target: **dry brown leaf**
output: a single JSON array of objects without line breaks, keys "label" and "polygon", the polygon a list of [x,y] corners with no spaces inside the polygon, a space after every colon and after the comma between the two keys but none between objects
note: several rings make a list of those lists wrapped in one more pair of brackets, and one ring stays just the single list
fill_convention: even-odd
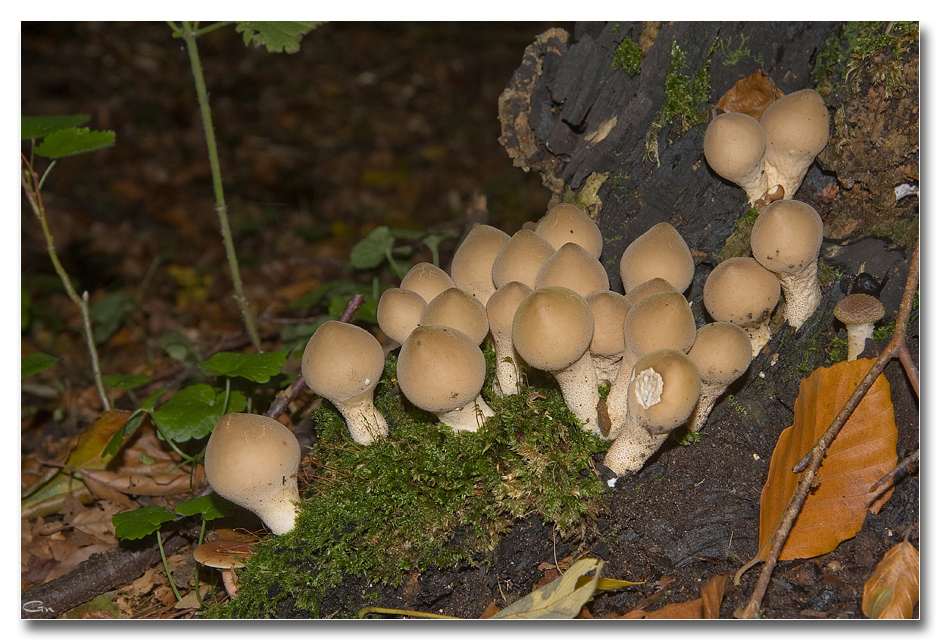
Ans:
[{"label": "dry brown leaf", "polygon": [[647,612],[637,609],[628,612],[622,616],[613,616],[619,619],[718,619],[720,607],[730,578],[726,575],[716,575],[701,589],[699,598],[686,602],[669,604],[655,611]]},{"label": "dry brown leaf", "polygon": [[862,611],[867,617],[878,619],[911,619],[913,610],[919,599],[919,552],[910,542],[905,541],[896,545],[887,551],[864,586],[862,605]]},{"label": "dry brown leaf", "polygon": [[722,96],[716,106],[726,112],[735,112],[747,114],[759,120],[767,107],[774,101],[783,97],[783,93],[769,76],[759,69],[749,76],[740,80]]},{"label": "dry brown leaf", "polygon": [[[817,474],[815,486],[806,499],[781,552],[780,560],[811,557],[832,551],[841,541],[854,537],[862,525],[867,510],[875,514],[891,495],[890,490],[879,496],[870,490],[873,484],[897,465],[897,434],[889,385],[884,375],[880,375],[830,446]],[[761,495],[760,529],[761,557],[765,557],[767,544],[800,479],[792,470],[823,434],[871,366],[873,360],[859,359],[852,362],[841,362],[831,367],[818,369],[801,383],[799,395],[794,405],[794,424],[781,433],[772,457],[767,481]]]}]

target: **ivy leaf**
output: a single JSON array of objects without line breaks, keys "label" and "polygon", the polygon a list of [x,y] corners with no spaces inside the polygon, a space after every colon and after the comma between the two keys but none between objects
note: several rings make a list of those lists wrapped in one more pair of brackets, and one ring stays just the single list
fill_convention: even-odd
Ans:
[{"label": "ivy leaf", "polygon": [[210,494],[178,504],[175,509],[180,514],[184,516],[189,516],[199,514],[206,520],[211,520],[229,515],[233,512],[230,504],[215,493]]},{"label": "ivy leaf", "polygon": [[175,520],[177,516],[165,508],[156,506],[149,506],[141,509],[113,514],[112,519],[116,537],[121,540],[134,540],[139,539],[158,531],[163,523]]},{"label": "ivy leaf", "polygon": [[29,376],[34,375],[43,371],[56,363],[59,359],[44,353],[34,353],[21,358],[21,378],[25,378]]},{"label": "ivy leaf", "polygon": [[[199,384],[184,388],[153,412],[152,416],[162,436],[177,443],[185,442],[191,439],[200,439],[208,436],[223,414],[225,391],[216,392],[210,385]],[[237,392],[232,392],[229,401],[228,412],[240,412],[246,408],[247,402],[244,396]]]},{"label": "ivy leaf", "polygon": [[320,21],[306,21],[302,22],[288,21],[248,21],[236,23],[236,31],[242,34],[245,45],[265,46],[269,52],[274,53],[282,52],[295,53],[299,51],[302,37],[325,22]]},{"label": "ivy leaf", "polygon": [[77,127],[89,121],[92,116],[85,114],[70,115],[34,116],[21,116],[21,139],[41,139],[53,132],[65,129],[69,129]]},{"label": "ivy leaf", "polygon": [[200,367],[218,376],[241,377],[260,384],[267,383],[271,377],[279,374],[282,366],[286,363],[287,351],[276,351],[264,353],[243,353],[223,352],[215,354],[207,361],[200,363]]},{"label": "ivy leaf", "polygon": [[352,248],[350,256],[350,262],[353,268],[365,270],[376,268],[384,261],[394,245],[394,237],[387,226],[380,226],[373,230]]},{"label": "ivy leaf", "polygon": [[36,147],[35,153],[40,156],[55,159],[89,152],[112,146],[115,141],[115,133],[111,131],[93,131],[88,128],[74,128],[62,129],[53,132],[46,136],[42,143]]}]

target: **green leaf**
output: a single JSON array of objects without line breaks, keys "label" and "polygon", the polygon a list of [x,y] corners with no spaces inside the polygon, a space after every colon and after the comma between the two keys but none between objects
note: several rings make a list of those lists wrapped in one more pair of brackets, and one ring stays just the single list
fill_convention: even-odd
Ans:
[{"label": "green leaf", "polygon": [[158,344],[162,347],[171,358],[183,363],[193,362],[197,361],[192,341],[180,332],[172,331],[160,336],[157,340]]},{"label": "green leaf", "polygon": [[[223,414],[225,395],[224,391],[216,392],[211,386],[199,384],[183,388],[152,413],[152,417],[162,436],[177,443],[185,442],[191,439],[200,439],[209,435]],[[244,396],[237,392],[232,392],[229,401],[228,412],[240,412],[246,408],[247,402]]]},{"label": "green leaf", "polygon": [[126,292],[112,292],[90,306],[89,313],[92,322],[94,339],[97,344],[102,344],[106,342],[117,332],[127,315],[135,306],[134,298]]},{"label": "green leaf", "polygon": [[[593,596],[604,563],[600,559],[584,558],[573,565],[560,577],[515,602],[491,617],[491,619],[573,619],[581,610],[583,606]],[[595,576],[585,581],[578,580],[585,574],[593,570]]]},{"label": "green leaf", "polygon": [[52,366],[59,359],[47,354],[41,353],[34,353],[21,358],[21,379],[38,373]]},{"label": "green leaf", "polygon": [[394,238],[387,226],[380,226],[372,231],[352,248],[350,256],[350,262],[353,268],[366,270],[375,268],[384,262],[394,243]]},{"label": "green leaf", "polygon": [[78,114],[74,115],[32,116],[21,116],[21,139],[41,139],[53,132],[65,129],[69,129],[77,127],[89,121],[92,116],[85,114]]},{"label": "green leaf", "polygon": [[264,353],[243,353],[223,352],[214,354],[210,359],[199,364],[200,367],[218,376],[241,377],[260,384],[267,383],[271,377],[280,373],[281,367],[286,363],[287,351],[276,351]]},{"label": "green leaf", "polygon": [[135,388],[145,384],[152,380],[152,376],[144,375],[114,374],[112,375],[106,375],[102,376],[103,381],[106,385],[115,389],[123,390],[127,390]]},{"label": "green leaf", "polygon": [[176,515],[162,507],[154,506],[149,506],[141,509],[114,514],[112,518],[116,537],[121,540],[134,540],[139,539],[158,531],[163,523],[177,519]]},{"label": "green leaf", "polygon": [[35,153],[40,156],[55,159],[85,153],[112,146],[115,140],[115,133],[111,131],[93,131],[88,128],[72,128],[58,130],[46,136],[42,143],[36,147]]},{"label": "green leaf", "polygon": [[131,415],[120,429],[113,436],[106,446],[102,454],[103,458],[115,455],[121,447],[127,438],[128,438],[136,431],[143,421],[148,412],[142,409],[136,409]]},{"label": "green leaf", "polygon": [[178,504],[174,509],[180,514],[184,516],[189,516],[197,514],[201,514],[206,521],[230,515],[233,511],[230,503],[214,493],[210,494]]},{"label": "green leaf", "polygon": [[249,21],[236,23],[236,32],[242,33],[245,45],[254,44],[258,46],[264,45],[270,53],[282,52],[295,53],[299,51],[301,38],[325,22],[319,21],[300,22],[280,21]]}]

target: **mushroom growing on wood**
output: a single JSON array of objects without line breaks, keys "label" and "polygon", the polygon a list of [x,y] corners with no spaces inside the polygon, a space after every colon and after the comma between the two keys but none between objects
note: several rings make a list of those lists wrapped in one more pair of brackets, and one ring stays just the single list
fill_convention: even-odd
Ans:
[{"label": "mushroom growing on wood", "polygon": [[663,222],[655,225],[628,245],[622,254],[619,269],[624,291],[628,293],[635,287],[651,279],[659,277],[667,281],[680,293],[684,292],[691,283],[694,273],[694,262],[689,248],[685,241],[674,227],[668,223]]},{"label": "mushroom growing on wood", "polygon": [[306,345],[302,359],[302,374],[309,388],[315,393],[331,402],[344,417],[352,437],[357,443],[366,445],[388,434],[388,426],[384,417],[373,405],[373,394],[384,369],[385,354],[381,345],[372,334],[358,326],[338,321],[327,321],[318,328]]},{"label": "mushroom growing on wood", "polygon": [[534,231],[549,242],[556,251],[568,243],[574,243],[582,247],[595,259],[599,259],[603,248],[603,240],[602,235],[595,221],[577,206],[566,203],[561,203],[551,208],[539,221]]},{"label": "mushroom growing on wood", "polygon": [[766,135],[759,121],[752,116],[741,113],[728,112],[716,116],[708,126],[704,137],[704,154],[709,166],[720,176],[743,188],[751,205],[761,198],[768,190],[767,175],[765,169],[765,151],[767,143]]},{"label": "mushroom growing on wood", "polygon": [[752,358],[756,356],[771,337],[769,324],[772,313],[780,298],[780,284],[776,276],[751,257],[733,257],[720,262],[707,276],[703,289],[703,302],[710,316],[717,321],[731,322],[743,328],[751,340]]},{"label": "mushroom growing on wood", "polygon": [[766,179],[769,188],[779,185],[783,187],[785,200],[793,198],[809,167],[828,142],[830,119],[829,113],[820,95],[814,89],[804,89],[786,95],[770,104],[761,116],[760,123],[766,133],[767,145],[765,153]]},{"label": "mushroom growing on wood", "polygon": [[609,277],[602,264],[585,249],[577,244],[570,242],[561,246],[543,264],[537,275],[535,285],[536,289],[548,286],[559,286],[569,288],[585,298],[594,292],[609,290]]},{"label": "mushroom growing on wood", "polygon": [[531,288],[519,282],[514,281],[505,284],[497,289],[487,302],[486,309],[490,330],[493,337],[496,359],[494,393],[499,397],[518,394],[521,390],[522,376],[520,368],[520,357],[512,342],[512,326],[515,313],[522,300],[532,292]]},{"label": "mushroom growing on wood", "polygon": [[687,423],[688,429],[692,432],[698,432],[703,427],[719,396],[748,369],[752,358],[752,354],[750,338],[742,328],[730,322],[713,322],[700,327],[697,332],[695,341],[688,354],[699,370],[702,384],[701,394],[694,410]]},{"label": "mushroom growing on wood", "polygon": [[845,297],[834,307],[834,316],[846,326],[847,334],[847,361],[851,362],[857,359],[864,350],[866,340],[873,336],[874,324],[884,317],[884,307],[878,299],[868,294],[855,293]]},{"label": "mushroom growing on wood", "polygon": [[275,535],[281,535],[293,529],[300,498],[296,475],[301,457],[300,445],[292,432],[275,420],[262,415],[231,413],[221,417],[210,436],[205,452],[205,465],[206,477],[213,490],[224,498],[255,513]]},{"label": "mushroom growing on wood", "polygon": [[472,228],[457,248],[451,261],[450,274],[455,286],[475,296],[484,306],[496,288],[492,278],[492,266],[496,256],[511,237],[503,231],[490,225],[480,224]]},{"label": "mushroom growing on wood", "polygon": [[794,329],[798,329],[815,311],[821,300],[821,292],[817,277],[817,263],[823,236],[823,222],[815,209],[806,203],[793,200],[779,200],[766,206],[754,222],[751,234],[751,248],[754,258],[767,269],[775,273],[780,282],[786,303],[785,314],[787,321]]}]

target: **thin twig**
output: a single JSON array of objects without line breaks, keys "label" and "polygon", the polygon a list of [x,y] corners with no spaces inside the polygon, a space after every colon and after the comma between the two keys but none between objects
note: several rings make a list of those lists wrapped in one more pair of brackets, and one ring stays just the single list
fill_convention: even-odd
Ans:
[{"label": "thin twig", "polygon": [[906,350],[905,336],[919,279],[919,238],[913,252],[910,269],[901,303],[897,313],[895,330],[889,342],[826,431],[810,451],[794,468],[794,472],[804,472],[770,540],[770,546],[754,590],[747,604],[735,615],[740,618],[756,618],[759,614],[759,609],[786,540],[809,492],[816,480],[817,473],[828,448],[868,390],[891,359]]}]

